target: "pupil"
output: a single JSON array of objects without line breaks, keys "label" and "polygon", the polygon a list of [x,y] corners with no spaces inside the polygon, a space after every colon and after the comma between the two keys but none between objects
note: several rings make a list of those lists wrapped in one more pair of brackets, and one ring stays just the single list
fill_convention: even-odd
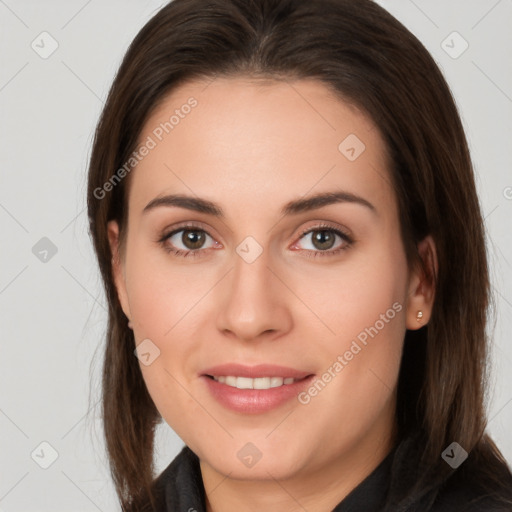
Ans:
[{"label": "pupil", "polygon": [[187,248],[192,249],[196,249],[200,248],[203,244],[205,240],[205,234],[202,232],[191,230],[184,230],[182,237],[182,241]]},{"label": "pupil", "polygon": [[330,231],[326,230],[317,231],[313,232],[313,243],[317,249],[323,250],[330,249],[334,244],[335,239],[335,235]]}]

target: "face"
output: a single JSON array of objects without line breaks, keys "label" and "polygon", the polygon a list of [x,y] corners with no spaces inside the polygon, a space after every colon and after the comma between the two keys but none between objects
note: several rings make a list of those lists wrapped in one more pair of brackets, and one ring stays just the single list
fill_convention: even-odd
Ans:
[{"label": "face", "polygon": [[[333,96],[323,84],[309,79],[292,83],[251,81],[240,77],[191,82],[175,89],[148,119],[139,141],[149,149],[130,173],[128,228],[125,249],[114,269],[121,305],[134,330],[134,345],[141,345],[139,365],[150,394],[163,418],[201,459],[203,465],[241,479],[289,478],[356,457],[369,459],[390,444],[394,425],[396,387],[405,330],[421,327],[416,318],[417,309],[423,311],[422,325],[429,320],[430,306],[419,275],[409,270],[400,236],[399,214],[387,163],[386,148],[377,128],[367,116]],[[118,227],[113,220],[108,227],[113,253],[118,250]]]}]

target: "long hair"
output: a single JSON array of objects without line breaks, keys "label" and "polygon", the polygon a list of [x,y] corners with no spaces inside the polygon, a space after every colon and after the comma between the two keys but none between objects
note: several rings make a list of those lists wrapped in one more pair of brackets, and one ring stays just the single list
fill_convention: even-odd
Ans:
[{"label": "long hair", "polygon": [[419,40],[383,8],[369,0],[174,0],[157,13],[140,31],[128,49],[110,91],[95,134],[88,175],[88,208],[90,229],[109,306],[102,383],[103,425],[111,473],[123,510],[136,510],[136,503],[154,503],[152,490],[155,482],[153,456],[155,428],[162,419],[147,390],[134,352],[133,336],[120,305],[113,278],[106,223],[114,218],[119,223],[121,247],[126,229],[129,176],[106,189],[105,185],[126,162],[136,146],[140,132],[153,109],[178,85],[197,78],[248,76],[279,80],[318,79],[341,99],[362,109],[377,124],[391,157],[390,175],[399,207],[401,234],[409,266],[421,263],[415,246],[428,234],[433,237],[437,252],[436,295],[430,323],[419,330],[406,332],[398,386],[397,416],[400,439],[411,438],[410,455],[414,454],[414,466],[389,495],[388,505],[397,509],[442,484],[455,471],[440,457],[444,449],[455,441],[471,455],[457,472],[462,474],[478,462],[479,484],[486,493],[500,494],[500,480],[511,479],[510,471],[496,446],[485,432],[488,349],[486,322],[490,296],[485,234],[468,146],[454,99],[436,63]]}]

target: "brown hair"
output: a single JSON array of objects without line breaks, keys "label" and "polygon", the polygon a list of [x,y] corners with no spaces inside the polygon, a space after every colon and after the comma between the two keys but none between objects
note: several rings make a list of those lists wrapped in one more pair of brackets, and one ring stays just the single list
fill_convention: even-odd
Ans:
[{"label": "brown hair", "polygon": [[409,450],[415,464],[388,496],[388,507],[396,509],[436,488],[455,472],[441,458],[442,451],[455,440],[471,455],[456,473],[460,475],[478,466],[479,484],[486,493],[505,495],[504,487],[512,478],[502,455],[484,431],[486,423],[485,404],[487,345],[485,330],[489,299],[489,287],[484,230],[467,142],[452,94],[435,62],[419,40],[383,8],[369,0],[174,0],[157,13],[141,30],[128,49],[110,91],[96,131],[90,162],[88,189],[88,206],[90,230],[107,296],[109,308],[102,386],[103,424],[112,477],[124,510],[141,510],[143,503],[152,503],[154,430],[162,419],[146,389],[134,350],[133,334],[121,309],[113,279],[106,222],[118,220],[122,239],[126,227],[128,179],[122,180],[107,193],[97,192],[129,158],[150,112],[172,90],[190,79],[223,76],[245,76],[285,80],[316,78],[345,100],[364,110],[377,124],[392,158],[390,171],[400,211],[402,237],[409,264],[418,264],[417,243],[431,233],[437,248],[436,297],[430,323],[417,331],[407,331],[399,380],[397,414],[400,439],[413,438]]}]

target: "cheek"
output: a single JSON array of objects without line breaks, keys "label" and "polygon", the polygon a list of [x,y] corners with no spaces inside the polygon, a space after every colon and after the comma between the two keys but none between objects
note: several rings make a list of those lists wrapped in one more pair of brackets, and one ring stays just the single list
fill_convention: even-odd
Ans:
[{"label": "cheek", "polygon": [[326,345],[332,353],[342,350],[346,344],[358,337],[364,342],[365,334],[368,338],[367,328],[374,332],[373,326],[377,329],[379,338],[388,338],[391,343],[394,339],[399,345],[403,337],[405,322],[403,315],[407,275],[405,258],[401,253],[397,253],[382,244],[382,248],[366,252],[360,256],[348,260],[337,268],[328,270],[320,268],[307,272],[307,279],[295,276],[297,295],[306,298],[306,304],[319,320],[311,325],[319,332],[324,331],[323,339],[329,340]]},{"label": "cheek", "polygon": [[[194,394],[189,391],[191,384],[184,379],[179,363],[174,369],[169,361],[168,354],[164,353],[149,366],[141,366],[141,371],[149,394],[163,419],[177,434],[183,440],[190,446],[193,446],[198,438],[211,436],[212,430],[215,425],[208,421],[204,409],[200,407],[200,402],[193,398]],[[181,362],[182,356],[176,352],[171,356]],[[172,350],[179,350],[177,344]]]},{"label": "cheek", "polygon": [[[355,265],[340,266],[338,272],[330,272],[328,280],[320,280],[320,275],[309,277],[307,281],[302,281],[301,295],[309,298],[308,305],[323,322],[315,322],[316,338],[323,340],[315,346],[315,353],[322,353],[323,369],[318,378],[320,382],[303,397],[315,411],[317,417],[327,414],[352,424],[354,432],[372,423],[392,396],[397,381],[405,332],[405,311],[406,267],[405,258],[391,250],[374,251]],[[326,332],[325,324],[332,333]]]},{"label": "cheek", "polygon": [[142,248],[133,251],[126,267],[126,285],[131,314],[138,332],[141,336],[159,339],[165,339],[171,336],[173,332],[183,322],[190,324],[190,316],[194,314],[195,306],[211,285],[208,276],[192,264],[188,267],[181,265],[173,265],[170,255],[165,254],[163,250],[155,255],[155,251]]},{"label": "cheek", "polygon": [[201,351],[199,327],[203,304],[199,300],[212,286],[208,277],[192,268],[187,269],[171,264],[159,255],[155,258],[142,248],[132,251],[126,265],[126,286],[134,328],[134,333],[137,345],[147,339],[151,340],[159,354],[149,366],[139,365],[149,393],[161,415],[184,439],[188,439],[191,420],[194,416],[202,417],[203,412],[198,405],[185,390],[190,388],[191,381],[197,370],[193,365],[193,355]]}]

